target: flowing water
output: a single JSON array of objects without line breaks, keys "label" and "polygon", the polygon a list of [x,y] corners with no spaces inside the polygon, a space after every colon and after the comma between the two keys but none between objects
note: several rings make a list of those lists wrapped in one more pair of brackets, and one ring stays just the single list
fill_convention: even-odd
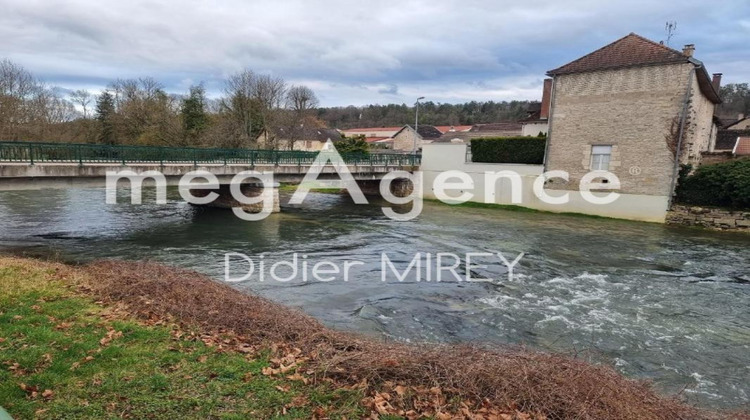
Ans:
[{"label": "flowing water", "polygon": [[[479,341],[576,354],[613,366],[631,377],[652,379],[660,390],[671,393],[683,392],[691,400],[706,407],[735,408],[750,405],[750,235],[720,233],[650,224],[567,216],[460,207],[427,202],[421,217],[409,222],[392,222],[383,216],[378,203],[355,206],[347,196],[312,193],[301,207],[284,205],[288,193],[282,193],[282,212],[259,222],[244,222],[227,211],[195,208],[180,201],[175,191],[171,191],[169,204],[105,205],[102,189],[0,192],[0,248],[34,254],[55,254],[66,260],[83,261],[99,258],[151,259],[204,272],[220,280],[225,276],[225,252],[244,253],[255,260],[257,271],[247,280],[234,286],[301,309],[335,328],[377,335],[389,340],[447,342]],[[266,266],[293,259],[295,253],[310,266],[320,261],[358,261],[364,264],[352,266],[348,282],[339,274],[331,281],[301,280],[301,273],[292,281],[259,280],[261,255]],[[464,264],[455,271],[464,277],[467,252],[500,252],[509,262],[523,252],[510,281],[499,257],[474,257],[471,276],[485,281],[458,281],[445,271],[441,282],[436,282],[435,256],[439,253],[456,253]],[[402,273],[420,252],[422,277],[418,282],[415,267],[400,281],[387,264],[383,282],[382,253]],[[239,259],[233,259],[231,275],[237,277],[248,268]],[[431,255],[431,281],[425,281],[426,253]],[[445,258],[443,266],[453,265],[452,258]]]}]

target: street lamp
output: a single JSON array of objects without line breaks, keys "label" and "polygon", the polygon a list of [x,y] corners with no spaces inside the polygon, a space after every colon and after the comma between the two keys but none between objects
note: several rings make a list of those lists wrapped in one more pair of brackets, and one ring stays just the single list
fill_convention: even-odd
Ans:
[{"label": "street lamp", "polygon": [[415,106],[416,110],[415,123],[415,129],[414,127],[415,133],[413,143],[413,154],[416,155],[417,151],[417,143],[418,129],[419,107],[419,101],[425,99],[424,95],[421,97],[417,98]]}]

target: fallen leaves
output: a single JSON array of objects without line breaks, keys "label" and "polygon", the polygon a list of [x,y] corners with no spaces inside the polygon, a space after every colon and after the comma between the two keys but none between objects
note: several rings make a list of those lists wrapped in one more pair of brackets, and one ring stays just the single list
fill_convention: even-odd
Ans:
[{"label": "fallen leaves", "polygon": [[301,366],[306,361],[310,359],[306,357],[301,357],[302,350],[298,348],[293,348],[282,357],[279,357],[270,359],[271,367],[266,367],[262,369],[263,375],[270,376],[285,374]]},{"label": "fallen leaves", "polygon": [[83,364],[94,360],[94,357],[92,356],[87,356],[79,362],[74,362],[71,366],[70,370],[73,371],[77,369]]},{"label": "fallen leaves", "polygon": [[20,367],[20,364],[16,362],[4,362],[5,365],[8,366],[8,371],[12,373],[15,376],[24,376],[26,373],[26,371]]},{"label": "fallen leaves", "polygon": [[55,394],[53,390],[47,389],[43,390],[40,395],[39,386],[33,385],[28,385],[24,383],[20,383],[19,387],[25,392],[28,399],[35,399],[40,396],[46,400],[51,400]]},{"label": "fallen leaves", "polygon": [[123,335],[122,331],[117,331],[113,329],[110,327],[108,327],[108,330],[105,336],[101,339],[100,339],[99,343],[102,347],[106,347],[107,346],[114,340],[123,336]]},{"label": "fallen leaves", "polygon": [[287,376],[286,378],[293,381],[300,381],[304,384],[307,385],[309,382],[309,378],[306,377],[299,374],[300,373],[295,373],[295,374]]},{"label": "fallen leaves", "polygon": [[545,415],[524,413],[513,407],[502,407],[493,406],[486,401],[481,404],[473,404],[467,401],[456,403],[440,387],[422,387],[406,386],[402,384],[395,385],[390,382],[386,382],[379,391],[375,391],[362,400],[362,404],[371,410],[369,418],[376,419],[383,415],[393,415],[403,417],[409,420],[424,418],[432,418],[443,420],[546,420]]}]

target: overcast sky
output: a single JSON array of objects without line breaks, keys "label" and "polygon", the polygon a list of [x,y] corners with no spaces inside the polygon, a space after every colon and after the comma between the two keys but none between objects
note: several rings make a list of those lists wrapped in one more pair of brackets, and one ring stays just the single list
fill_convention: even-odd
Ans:
[{"label": "overcast sky", "polygon": [[164,0],[159,2],[118,0],[76,1],[0,0],[0,58],[8,58],[22,65],[49,84],[66,88],[99,90],[115,78],[151,76],[162,82],[169,92],[182,93],[192,84],[203,81],[212,95],[221,92],[222,77],[245,68],[281,76],[290,82],[306,84],[315,90],[324,106],[377,103],[413,103],[416,96],[426,96],[430,101],[454,103],[475,100],[539,99],[544,73],[634,31],[656,41],[665,39],[664,22],[677,20],[678,26],[670,45],[678,49],[688,42],[696,44],[696,57],[706,64],[709,72],[723,72],[725,83],[750,81],[750,0],[607,0],[499,0],[495,1],[463,0],[269,0]]}]

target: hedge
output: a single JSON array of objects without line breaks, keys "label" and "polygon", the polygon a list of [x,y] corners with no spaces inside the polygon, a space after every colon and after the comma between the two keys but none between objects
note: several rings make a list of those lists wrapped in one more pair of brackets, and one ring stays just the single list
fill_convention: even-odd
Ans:
[{"label": "hedge", "polygon": [[681,168],[679,181],[676,191],[676,202],[683,204],[713,206],[737,209],[750,209],[750,158],[738,160],[711,165],[700,166],[692,175],[688,175],[692,168],[686,165]]},{"label": "hedge", "polygon": [[484,138],[471,140],[471,146],[472,162],[485,163],[507,163],[530,164],[543,164],[546,142],[546,137],[502,137],[500,138]]}]

